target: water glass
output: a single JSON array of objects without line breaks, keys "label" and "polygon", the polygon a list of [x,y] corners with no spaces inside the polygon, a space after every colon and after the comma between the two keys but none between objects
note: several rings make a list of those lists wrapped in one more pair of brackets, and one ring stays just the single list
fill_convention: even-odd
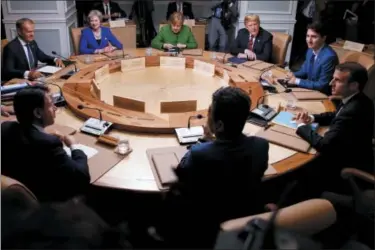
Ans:
[{"label": "water glass", "polygon": [[122,154],[120,155],[124,155],[127,154],[130,149],[129,142],[129,140],[127,139],[120,139],[117,146],[117,153]]},{"label": "water glass", "polygon": [[146,56],[151,56],[152,54],[152,49],[153,48],[149,47],[147,48],[146,49]]},{"label": "water glass", "polygon": [[295,110],[297,107],[296,102],[297,104],[297,101],[295,97],[294,98],[293,94],[288,94],[286,108],[288,110]]},{"label": "water glass", "polygon": [[212,60],[216,60],[217,56],[216,57],[216,52],[211,52],[211,58]]},{"label": "water glass", "polygon": [[84,61],[87,65],[88,64],[92,63],[93,60],[92,59],[91,55],[86,55]]}]

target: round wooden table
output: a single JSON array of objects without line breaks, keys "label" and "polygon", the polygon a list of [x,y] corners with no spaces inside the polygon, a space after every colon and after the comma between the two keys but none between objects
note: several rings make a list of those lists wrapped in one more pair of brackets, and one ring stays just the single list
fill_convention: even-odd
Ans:
[{"label": "round wooden table", "polygon": [[[50,78],[63,87],[65,97],[70,107],[61,109],[57,113],[56,123],[70,126],[78,130],[82,125],[83,120],[77,117],[87,118],[91,116],[98,117],[97,112],[90,110],[80,110],[75,107],[80,104],[92,106],[96,105],[109,112],[103,114],[103,119],[113,121],[117,125],[109,134],[129,139],[133,152],[96,181],[94,185],[102,186],[111,188],[150,192],[159,191],[146,153],[147,149],[152,148],[178,146],[178,142],[173,132],[175,127],[186,127],[188,117],[193,114],[205,113],[211,101],[211,94],[218,88],[227,84],[223,79],[224,70],[234,79],[244,79],[232,81],[228,84],[246,89],[251,89],[252,107],[256,106],[257,99],[264,94],[262,88],[257,80],[263,72],[247,69],[236,69],[222,64],[224,55],[216,53],[219,60],[211,61],[211,52],[204,52],[202,56],[186,56],[186,70],[175,69],[159,68],[160,56],[161,52],[153,49],[153,55],[146,58],[146,69],[127,72],[121,72],[121,59],[108,61],[102,61],[104,56],[90,56],[100,62],[85,64],[79,60],[76,62],[81,71],[66,81],[57,80],[59,75],[70,69],[65,69]],[[315,155],[300,153],[271,143],[269,151],[269,162],[279,174],[298,167],[312,159]],[[185,101],[187,100],[197,100],[197,112],[191,112],[168,114],[160,112],[160,101]],[[145,112],[127,111],[112,106],[114,95],[138,100],[145,103]],[[298,102],[297,106],[313,113],[335,110],[332,104],[328,99],[323,101],[310,101]],[[209,76],[193,71],[192,66],[195,59],[215,64],[216,76]],[[100,81],[100,101],[93,91],[92,81],[95,77],[95,71],[106,65],[109,64],[109,75]],[[109,114],[116,112],[142,117],[153,117],[154,122],[135,123],[126,118],[120,119]],[[277,94],[264,97],[266,103],[272,107],[285,106],[286,102],[285,94],[281,95]],[[247,123],[243,132],[248,135],[253,135],[263,128]],[[123,50],[133,57],[145,57],[145,49]],[[285,72],[279,68],[274,67],[270,69],[274,75],[282,76]],[[191,125],[203,125],[205,120],[196,120]]]}]

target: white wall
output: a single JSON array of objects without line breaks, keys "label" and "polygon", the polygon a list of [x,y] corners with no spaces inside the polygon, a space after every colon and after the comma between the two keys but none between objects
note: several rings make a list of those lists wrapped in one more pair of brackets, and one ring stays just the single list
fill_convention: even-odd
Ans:
[{"label": "white wall", "polygon": [[1,1],[4,18],[3,20],[7,39],[11,40],[17,36],[15,24],[18,19],[26,17],[32,19],[35,23],[35,40],[41,49],[47,54],[51,54],[51,51],[55,51],[60,54],[66,57],[70,55],[73,50],[70,40],[70,33],[68,27],[76,27],[77,23],[75,1],[71,0],[65,1],[58,0],[54,1],[16,1],[8,0],[6,1]]},{"label": "white wall", "polygon": [[[238,24],[237,29],[244,28],[244,16],[251,14],[255,14],[259,15],[261,22],[261,26],[265,29],[271,32],[283,32],[288,34],[293,37],[295,21],[295,16],[298,2],[293,0],[275,1],[265,1],[240,1],[240,15]],[[290,57],[291,43],[290,43],[286,59],[288,62]]]}]

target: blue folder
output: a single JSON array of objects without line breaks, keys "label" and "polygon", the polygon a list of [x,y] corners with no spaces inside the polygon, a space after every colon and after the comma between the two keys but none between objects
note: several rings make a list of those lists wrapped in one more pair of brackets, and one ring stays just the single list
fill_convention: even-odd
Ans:
[{"label": "blue folder", "polygon": [[[297,129],[298,125],[294,122],[293,117],[295,116],[293,113],[285,111],[280,111],[278,115],[271,121],[276,124],[294,129]],[[316,131],[318,127],[318,123],[312,123],[311,126],[312,130]]]},{"label": "blue folder", "polygon": [[227,60],[230,62],[236,64],[241,64],[247,62],[247,59],[244,58],[232,57]]}]

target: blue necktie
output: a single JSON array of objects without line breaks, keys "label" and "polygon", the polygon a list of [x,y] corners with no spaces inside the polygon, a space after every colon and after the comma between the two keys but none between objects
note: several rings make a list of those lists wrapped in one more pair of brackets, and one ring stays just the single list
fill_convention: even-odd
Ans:
[{"label": "blue necktie", "polygon": [[308,76],[308,80],[313,80],[313,73],[315,60],[315,56],[313,53],[310,59],[309,69]]},{"label": "blue necktie", "polygon": [[31,49],[29,42],[28,44],[26,44],[27,49],[28,53],[29,64],[30,70],[34,69],[35,65],[35,63],[33,55]]}]

